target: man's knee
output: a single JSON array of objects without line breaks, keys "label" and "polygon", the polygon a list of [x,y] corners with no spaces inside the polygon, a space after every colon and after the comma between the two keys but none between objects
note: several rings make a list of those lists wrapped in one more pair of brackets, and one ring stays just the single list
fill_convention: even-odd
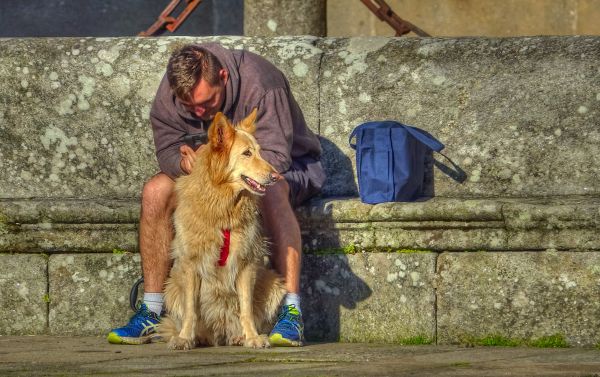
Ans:
[{"label": "man's knee", "polygon": [[279,208],[282,206],[291,206],[289,199],[290,188],[288,182],[284,179],[278,181],[273,185],[267,189],[266,195],[262,198],[261,203],[262,209],[268,212],[273,212],[277,213]]},{"label": "man's knee", "polygon": [[174,181],[165,174],[163,173],[159,173],[146,182],[142,191],[142,208],[146,210],[155,211],[174,209],[175,203]]}]

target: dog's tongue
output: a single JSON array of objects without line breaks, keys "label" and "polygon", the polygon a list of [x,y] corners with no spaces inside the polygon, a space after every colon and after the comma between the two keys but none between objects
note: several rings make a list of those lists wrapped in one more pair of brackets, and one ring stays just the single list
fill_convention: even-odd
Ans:
[{"label": "dog's tongue", "polygon": [[265,187],[259,184],[259,183],[248,177],[246,177],[246,180],[250,186],[256,190],[261,192],[265,191]]}]

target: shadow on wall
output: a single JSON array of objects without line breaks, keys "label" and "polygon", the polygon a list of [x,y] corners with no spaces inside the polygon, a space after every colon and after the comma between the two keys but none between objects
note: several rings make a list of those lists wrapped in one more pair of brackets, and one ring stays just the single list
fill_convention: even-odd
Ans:
[{"label": "shadow on wall", "polygon": [[[303,239],[305,254],[303,258],[303,272],[301,282],[302,305],[305,324],[305,335],[308,341],[340,341],[342,308],[354,310],[357,304],[371,296],[372,290],[363,280],[352,271],[351,256],[346,253],[354,251],[354,246],[344,244],[339,234],[340,230],[331,212],[323,209],[321,200],[317,199],[300,209],[303,226]],[[328,175],[323,196],[332,196],[332,191],[339,196],[356,195],[358,191],[354,179],[352,162],[334,143],[324,138],[319,137],[324,153],[322,161]],[[315,211],[318,215],[314,217]]]},{"label": "shadow on wall", "polygon": [[323,150],[321,161],[324,167],[327,177],[325,184],[322,191],[322,196],[331,197],[340,197],[347,196],[354,197],[358,196],[358,188],[355,181],[354,168],[352,162],[338,146],[333,142],[319,135],[319,139]]},{"label": "shadow on wall", "polygon": [[305,255],[303,259],[303,268],[304,272],[301,284],[302,304],[305,322],[305,335],[308,341],[340,341],[342,308],[353,310],[357,308],[357,304],[371,296],[372,290],[362,279],[353,273],[351,264],[348,255],[340,254],[326,255]]}]

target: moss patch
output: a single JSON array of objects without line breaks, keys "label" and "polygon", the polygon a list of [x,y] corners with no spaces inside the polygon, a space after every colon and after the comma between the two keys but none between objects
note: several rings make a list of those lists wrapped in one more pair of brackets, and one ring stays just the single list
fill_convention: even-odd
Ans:
[{"label": "moss patch", "polygon": [[518,346],[524,343],[520,340],[507,338],[500,335],[490,335],[483,338],[477,339],[472,340],[471,343],[482,346],[496,346],[513,347]]},{"label": "moss patch", "polygon": [[317,255],[325,255],[346,254],[355,254],[358,252],[358,248],[354,245],[350,244],[340,248],[328,248],[311,251],[307,251],[306,253],[308,254]]},{"label": "moss patch", "polygon": [[112,251],[113,254],[122,255],[120,254],[124,254],[128,251],[122,249],[116,248],[115,247]]},{"label": "moss patch", "polygon": [[397,253],[430,253],[432,252],[431,250],[427,250],[409,249],[400,249],[395,251]]},{"label": "moss patch", "polygon": [[471,363],[467,362],[455,362],[449,365],[452,367],[471,367]]},{"label": "moss patch", "polygon": [[360,248],[354,244],[350,244],[343,247],[337,248],[327,248],[315,250],[307,250],[303,251],[307,254],[318,255],[329,255],[342,254],[349,255],[356,254],[360,252],[377,253],[389,253],[412,254],[433,253],[433,250],[419,249],[395,249],[390,247],[386,248]]},{"label": "moss patch", "polygon": [[554,335],[542,337],[534,340],[530,341],[526,344],[532,347],[543,348],[568,348],[569,346],[567,342],[562,334],[554,334]]},{"label": "moss patch", "polygon": [[419,336],[401,339],[396,342],[397,343],[401,345],[429,345],[433,343],[433,340],[428,338],[424,336],[419,335]]},{"label": "moss patch", "polygon": [[494,334],[481,338],[469,338],[462,341],[468,345],[487,346],[494,346],[509,347],[526,346],[540,348],[568,348],[569,346],[565,339],[564,335],[560,334],[556,334],[549,336],[544,336],[539,338],[529,339],[508,338],[501,335]]}]

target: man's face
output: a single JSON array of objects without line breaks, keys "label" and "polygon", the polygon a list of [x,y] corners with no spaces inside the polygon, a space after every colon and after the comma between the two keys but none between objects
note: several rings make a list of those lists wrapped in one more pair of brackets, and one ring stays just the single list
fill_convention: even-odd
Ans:
[{"label": "man's face", "polygon": [[217,112],[221,112],[225,97],[225,87],[228,77],[228,72],[223,69],[219,72],[219,82],[213,86],[211,85],[202,78],[192,91],[192,95],[190,101],[181,101],[188,111],[205,121],[210,121],[213,119]]}]

